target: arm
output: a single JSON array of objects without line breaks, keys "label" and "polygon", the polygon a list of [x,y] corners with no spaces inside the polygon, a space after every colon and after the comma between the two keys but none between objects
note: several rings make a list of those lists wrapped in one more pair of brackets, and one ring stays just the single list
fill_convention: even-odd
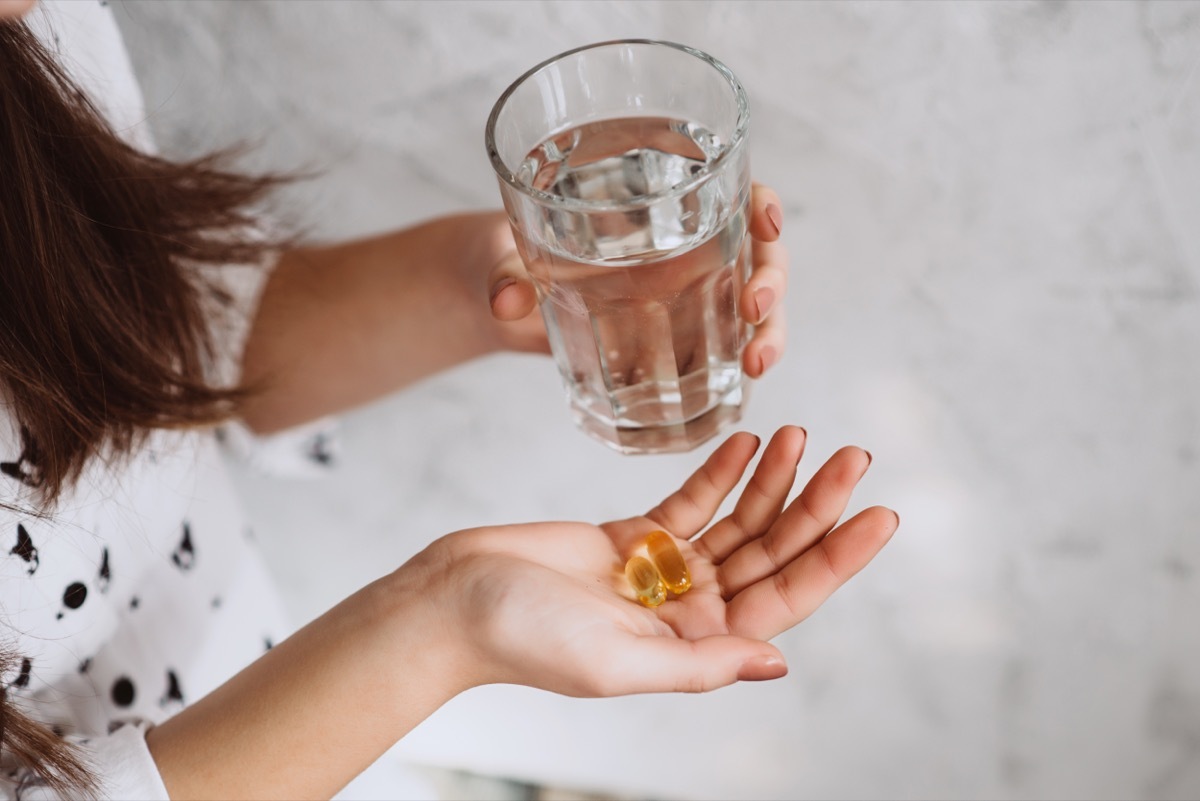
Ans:
[{"label": "arm", "polygon": [[[443,537],[389,576],[364,589],[284,642],[210,695],[149,732],[147,741],[171,798],[262,797],[328,797],[457,692],[486,683],[517,683],[574,696],[596,697],[646,692],[707,691],[741,680],[777,679],[787,671],[781,653],[766,641],[801,621],[876,555],[899,524],[893,512],[872,506],[839,524],[850,495],[871,460],[861,448],[842,448],[820,468],[794,502],[785,506],[806,439],[802,429],[787,426],[775,435],[731,515],[708,527],[708,523],[741,478],[758,447],[757,437],[732,435],[681,488],[648,514],[599,526],[581,523],[546,523],[473,529]],[[635,603],[621,568],[642,537],[657,528],[676,534],[694,581],[690,592],[651,610]]]},{"label": "arm", "polygon": [[[242,419],[257,433],[270,433],[370,401],[460,363],[499,350],[549,352],[533,288],[517,254],[504,213],[469,213],[436,219],[395,233],[333,246],[300,248],[284,253],[266,286],[243,353],[243,382],[255,390],[240,409]],[[786,287],[787,256],[780,241],[779,199],[770,189],[756,185],[751,199],[752,274],[740,298],[741,315],[758,327],[742,358],[747,375],[757,378],[781,358],[785,341],[784,319],[779,307]]]},{"label": "arm", "polygon": [[369,585],[293,635],[209,695],[148,732],[146,741],[171,798],[329,798],[421,721],[465,687],[437,609],[429,602],[425,568],[417,558],[407,568]]},{"label": "arm", "polygon": [[367,402],[447,368],[505,346],[502,328],[514,326],[496,322],[487,313],[486,285],[470,273],[484,274],[504,251],[507,225],[500,214],[470,214],[442,218],[391,234],[329,247],[300,248],[285,253],[267,283],[244,350],[242,380],[256,391],[241,408],[242,419],[254,430],[266,434]]}]

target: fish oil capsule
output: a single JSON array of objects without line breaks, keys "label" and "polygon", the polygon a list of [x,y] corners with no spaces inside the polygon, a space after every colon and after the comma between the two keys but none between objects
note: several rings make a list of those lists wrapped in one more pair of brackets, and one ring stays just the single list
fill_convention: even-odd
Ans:
[{"label": "fish oil capsule", "polygon": [[661,604],[666,598],[666,589],[663,582],[654,566],[645,558],[641,556],[634,556],[628,560],[625,569],[626,578],[635,591],[640,602],[647,607],[655,607]]},{"label": "fish oil capsule", "polygon": [[668,589],[677,595],[687,592],[691,586],[691,577],[685,561],[672,536],[663,531],[655,531],[646,538],[646,545],[650,559]]}]

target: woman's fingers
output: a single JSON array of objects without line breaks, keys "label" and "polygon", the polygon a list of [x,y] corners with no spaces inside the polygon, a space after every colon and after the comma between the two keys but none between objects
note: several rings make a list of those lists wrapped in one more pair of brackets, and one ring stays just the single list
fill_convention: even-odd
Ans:
[{"label": "woman's fingers", "polygon": [[757,326],[750,341],[743,350],[742,365],[744,372],[751,378],[759,378],[780,361],[786,347],[786,315],[782,304],[762,323]]},{"label": "woman's fingers", "polygon": [[613,645],[597,663],[598,671],[587,694],[606,696],[641,693],[678,692],[700,693],[726,686],[740,680],[767,680],[781,677],[787,673],[786,663],[778,650],[768,643],[736,636],[714,635],[694,641],[662,636],[632,636],[628,640]]},{"label": "woman's fingers", "polygon": [[740,311],[744,319],[756,325],[765,321],[776,309],[785,294],[787,286],[787,252],[785,244],[778,241],[770,242],[754,241],[752,245],[752,258],[751,273],[740,297]]},{"label": "woman's fingers", "polygon": [[753,475],[740,496],[732,513],[712,527],[693,543],[695,550],[719,564],[745,543],[762,535],[779,516],[795,481],[797,464],[803,453],[807,435],[803,428],[796,426],[785,426],[776,432],[765,449]]},{"label": "woman's fingers", "polygon": [[739,301],[743,318],[755,325],[762,324],[772,313],[782,299],[787,287],[788,260],[786,248],[779,240],[782,222],[780,201],[774,191],[756,183],[752,191],[749,228],[752,255],[751,274],[741,294]]},{"label": "woman's fingers", "polygon": [[518,252],[514,249],[499,260],[490,270],[487,281],[491,309],[494,317],[501,321],[510,321],[521,320],[532,313],[536,305],[536,293],[528,277]]},{"label": "woman's fingers", "polygon": [[893,511],[884,507],[871,507],[856,515],[832,531],[823,539],[776,573],[771,574],[739,592],[729,603],[727,617],[730,633],[765,640],[775,636],[807,618],[836,590],[870,561],[888,541],[899,525],[899,518]]},{"label": "woman's fingers", "polygon": [[649,512],[646,516],[667,531],[682,539],[690,539],[710,521],[725,498],[737,484],[761,442],[758,437],[745,432],[738,432],[731,436],[715,450],[701,467],[686,480],[682,487]]},{"label": "woman's fingers", "polygon": [[495,321],[495,341],[501,348],[513,351],[550,354],[550,345],[541,315],[536,312],[536,293],[517,251],[513,250],[500,258],[490,271],[487,282],[492,317]]},{"label": "woman's fingers", "polygon": [[779,239],[782,226],[781,204],[775,192],[767,187],[755,183],[752,193],[750,223],[752,267],[750,276],[739,297],[739,310],[743,318],[757,327],[754,336],[743,351],[743,369],[751,378],[758,378],[781,359],[786,341],[786,325],[781,304],[787,288],[788,258],[786,248]]},{"label": "woman's fingers", "polygon": [[730,599],[744,588],[765,577],[777,573],[831,530],[844,512],[852,491],[870,464],[870,455],[860,447],[845,447],[836,452],[814,475],[797,498],[788,506],[764,535],[747,542],[726,558],[718,568],[718,580],[726,599]]},{"label": "woman's fingers", "polygon": [[783,222],[782,215],[782,204],[778,195],[773,189],[762,184],[755,182],[752,186],[750,202],[750,221],[749,232],[754,239],[765,242],[772,242],[778,239],[781,234]]},{"label": "woman's fingers", "polygon": [[742,317],[756,323],[755,331],[742,354],[742,368],[750,378],[759,378],[780,361],[787,343],[787,319],[782,302],[787,281],[784,268],[787,264],[787,255],[783,242],[755,242],[755,260],[762,259],[760,266],[756,266],[742,292]]}]

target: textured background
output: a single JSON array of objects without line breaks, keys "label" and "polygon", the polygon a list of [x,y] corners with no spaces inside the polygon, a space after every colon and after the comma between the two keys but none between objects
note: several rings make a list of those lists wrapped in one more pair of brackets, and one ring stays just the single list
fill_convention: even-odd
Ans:
[{"label": "textured background", "polygon": [[[482,127],[492,101],[512,78],[545,56],[588,41],[627,36],[669,37],[711,51],[741,76],[752,97],[754,171],[783,195],[794,279],[786,301],[792,331],[786,359],[754,391],[744,426],[764,436],[788,421],[809,427],[808,471],[843,443],[864,444],[876,457],[855,502],[893,505],[904,523],[884,554],[810,620],[777,640],[792,664],[786,680],[698,697],[568,701],[518,688],[485,688],[455,700],[395,750],[402,757],[569,785],[668,798],[1096,798],[1200,796],[1200,462],[1200,5],[1188,3],[646,3],[126,2],[116,8],[146,92],[152,125],[168,154],[190,154],[242,140],[255,144],[245,166],[320,171],[282,196],[279,210],[325,239],[379,231],[441,212],[498,205],[498,194],[482,150]],[[548,518],[604,519],[646,509],[706,455],[631,459],[613,454],[573,431],[549,360],[505,356],[474,363],[344,419],[343,467],[307,485],[248,474],[243,482],[294,613],[304,620],[445,532],[474,524]]]}]

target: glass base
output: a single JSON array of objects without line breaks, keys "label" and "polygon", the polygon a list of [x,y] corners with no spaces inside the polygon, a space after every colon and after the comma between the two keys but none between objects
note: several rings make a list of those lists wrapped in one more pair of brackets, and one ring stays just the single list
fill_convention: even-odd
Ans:
[{"label": "glass base", "polygon": [[571,408],[576,424],[584,433],[619,452],[626,454],[680,453],[691,451],[711,438],[729,425],[740,420],[746,387],[740,385],[714,406],[692,419],[677,423],[641,426],[628,426],[614,425],[612,421],[603,420],[573,404]]}]

